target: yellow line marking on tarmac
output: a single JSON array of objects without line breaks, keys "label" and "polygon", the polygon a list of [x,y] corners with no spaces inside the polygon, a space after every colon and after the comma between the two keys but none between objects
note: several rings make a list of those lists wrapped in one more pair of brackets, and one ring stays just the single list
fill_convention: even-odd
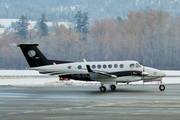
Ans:
[{"label": "yellow line marking on tarmac", "polygon": [[93,108],[93,106],[88,106],[85,108]]},{"label": "yellow line marking on tarmac", "polygon": [[77,109],[81,109],[85,107],[76,107]]},{"label": "yellow line marking on tarmac", "polygon": [[52,109],[49,111],[58,111],[60,109]]},{"label": "yellow line marking on tarmac", "polygon": [[24,111],[26,112],[21,112],[25,114],[28,113],[33,113],[35,111]]},{"label": "yellow line marking on tarmac", "polygon": [[71,110],[73,108],[62,108],[65,110]]},{"label": "yellow line marking on tarmac", "polygon": [[8,113],[8,115],[14,115],[18,113],[15,112],[10,112],[12,113]]},{"label": "yellow line marking on tarmac", "polygon": [[44,112],[48,110],[46,110],[39,110],[36,112]]}]

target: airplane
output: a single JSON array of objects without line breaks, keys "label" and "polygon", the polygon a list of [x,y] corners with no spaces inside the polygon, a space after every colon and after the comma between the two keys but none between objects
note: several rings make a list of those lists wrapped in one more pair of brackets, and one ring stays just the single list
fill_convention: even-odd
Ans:
[{"label": "airplane", "polygon": [[110,89],[112,90],[116,90],[116,85],[119,83],[127,83],[139,81],[148,82],[156,81],[160,81],[159,89],[160,91],[164,91],[166,86],[162,84],[162,78],[166,76],[165,72],[162,71],[154,68],[144,66],[139,63],[139,62],[131,60],[121,61],[101,61],[89,62],[84,59],[84,61],[82,62],[73,62],[67,61],[53,60],[47,59],[37,46],[39,45],[37,44],[16,44],[16,46],[20,48],[28,63],[31,69],[39,71],[39,73],[44,74],[54,75],[59,77],[61,79],[67,78],[76,80],[87,81],[99,81],[101,84],[99,88],[101,92],[105,92],[107,90],[106,89],[105,85],[109,85]]}]

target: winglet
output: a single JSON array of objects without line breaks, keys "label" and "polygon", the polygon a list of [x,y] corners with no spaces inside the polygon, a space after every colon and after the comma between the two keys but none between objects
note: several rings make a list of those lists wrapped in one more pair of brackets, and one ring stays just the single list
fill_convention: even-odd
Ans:
[{"label": "winglet", "polygon": [[88,71],[89,72],[93,72],[89,65],[86,65],[86,67]]}]

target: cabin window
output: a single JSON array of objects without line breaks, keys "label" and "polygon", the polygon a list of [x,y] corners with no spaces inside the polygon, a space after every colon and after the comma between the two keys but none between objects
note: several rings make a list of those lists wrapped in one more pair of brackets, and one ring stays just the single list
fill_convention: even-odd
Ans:
[{"label": "cabin window", "polygon": [[119,66],[116,64],[114,64],[114,68],[117,68]]},{"label": "cabin window", "polygon": [[96,67],[96,65],[92,65],[92,68],[95,69]]},{"label": "cabin window", "polygon": [[78,69],[82,69],[82,66],[80,65],[79,64]]},{"label": "cabin window", "polygon": [[125,66],[122,64],[120,64],[120,68],[123,68]]},{"label": "cabin window", "polygon": [[99,65],[96,67],[100,69],[101,67],[101,65]]},{"label": "cabin window", "polygon": [[68,69],[71,69],[71,66],[68,66]]},{"label": "cabin window", "polygon": [[104,64],[103,67],[104,68],[108,67]]},{"label": "cabin window", "polygon": [[130,64],[130,66],[129,64],[130,68],[134,68],[134,64]]},{"label": "cabin window", "polygon": [[112,68],[112,65],[110,64],[109,63],[108,68]]}]

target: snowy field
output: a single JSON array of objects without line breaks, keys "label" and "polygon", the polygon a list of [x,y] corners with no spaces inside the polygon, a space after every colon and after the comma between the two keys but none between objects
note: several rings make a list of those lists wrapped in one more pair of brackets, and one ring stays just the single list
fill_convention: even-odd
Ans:
[{"label": "snowy field", "polygon": [[[99,86],[100,84],[99,82],[95,82],[77,81],[73,80],[67,81],[59,81],[59,78],[55,76],[51,76],[40,74],[39,73],[39,72],[32,70],[0,70],[0,84],[1,86],[5,85],[14,86],[71,86],[75,85],[80,86],[91,85],[95,85]],[[180,83],[180,71],[164,71],[167,75],[168,76],[177,76],[175,77],[164,77],[163,79],[163,83],[166,84],[175,84]],[[143,82],[141,81],[137,82],[129,83],[131,84],[143,84]],[[147,84],[159,84],[159,82],[151,82],[149,83],[144,83]]]},{"label": "snowy field", "polygon": [[[3,34],[6,28],[10,27],[12,22],[16,22],[20,20],[18,19],[0,19],[0,24],[4,26],[4,28],[0,28],[0,34]],[[65,21],[58,22],[58,25],[63,25],[67,28],[71,27],[69,26],[73,27],[73,23],[66,21]],[[29,24],[30,24],[28,27],[28,29],[34,29],[35,26],[37,21],[33,21],[29,20]],[[47,26],[51,27],[52,25],[53,27],[53,22],[46,22]]]}]

